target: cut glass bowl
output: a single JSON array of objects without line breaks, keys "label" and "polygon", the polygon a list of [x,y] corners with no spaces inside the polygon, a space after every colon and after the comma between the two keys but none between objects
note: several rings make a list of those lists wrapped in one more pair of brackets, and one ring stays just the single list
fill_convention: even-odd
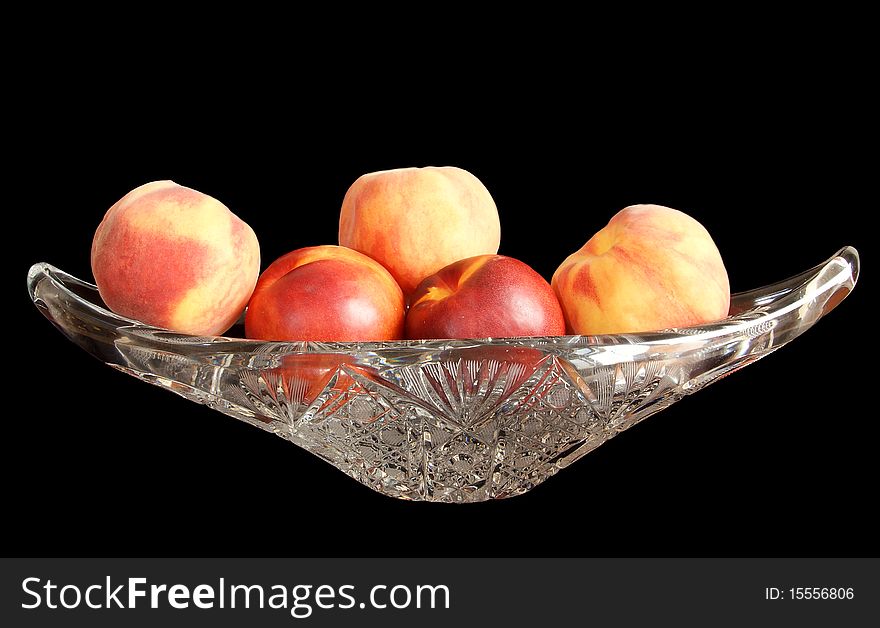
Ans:
[{"label": "cut glass bowl", "polygon": [[804,332],[838,304],[855,286],[859,270],[858,251],[848,246],[821,265],[779,283],[732,296],[730,317],[716,323],[644,334],[349,343],[252,341],[225,337],[196,337],[172,332],[118,316],[105,308],[95,287],[43,262],[34,265],[28,273],[28,288],[34,304],[67,338],[110,366],[280,436],[304,448],[376,491],[396,498],[442,502],[472,502],[523,494],[624,430],[712,382],[769,354]]}]

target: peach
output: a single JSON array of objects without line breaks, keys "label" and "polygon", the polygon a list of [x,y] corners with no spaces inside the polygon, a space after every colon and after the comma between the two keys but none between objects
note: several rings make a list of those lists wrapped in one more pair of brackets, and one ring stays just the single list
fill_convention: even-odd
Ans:
[{"label": "peach", "polygon": [[354,250],[338,246],[324,245],[299,249],[282,256],[270,265],[260,277],[248,307],[245,323],[247,337],[268,340],[378,341],[402,338],[405,307],[402,291],[389,272],[378,262]]},{"label": "peach", "polygon": [[551,283],[561,303],[570,333],[589,335],[647,331],[695,325],[727,317],[730,299],[729,281],[720,253],[708,232],[698,221],[678,210],[656,205],[634,205],[620,211],[578,251],[568,257],[555,272]]},{"label": "peach", "polygon": [[500,241],[500,222],[496,206],[488,190],[473,174],[457,167],[426,167],[390,170],[365,174],[352,183],[344,198],[340,216],[339,243],[364,253],[383,264],[392,274],[408,297],[421,280],[453,262],[478,255],[497,253]]},{"label": "peach", "polygon": [[503,255],[481,255],[461,260],[445,267],[419,284],[412,296],[412,304],[406,317],[406,333],[408,338],[418,339],[435,338],[466,338],[561,335],[566,332],[563,313],[550,285],[533,269],[521,261]]},{"label": "peach", "polygon": [[175,331],[198,335],[214,335],[222,333],[232,326],[243,310],[256,284],[260,263],[259,243],[252,229],[219,201],[205,194],[169,181],[156,181],[141,186],[128,193],[107,211],[94,236],[91,252],[91,266],[101,297],[110,309],[121,315]]}]

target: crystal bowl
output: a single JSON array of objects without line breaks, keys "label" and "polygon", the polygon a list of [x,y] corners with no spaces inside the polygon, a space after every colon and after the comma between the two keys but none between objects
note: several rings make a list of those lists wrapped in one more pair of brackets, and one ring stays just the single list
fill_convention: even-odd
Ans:
[{"label": "crystal bowl", "polygon": [[383,494],[403,499],[442,502],[474,502],[523,494],[622,431],[718,379],[765,356],[803,333],[833,308],[854,288],[860,268],[857,250],[847,246],[826,262],[787,280],[732,296],[730,317],[710,324],[641,334],[346,343],[253,341],[226,337],[198,337],[171,332],[116,315],[105,308],[95,287],[43,262],[33,265],[28,274],[28,288],[34,304],[67,338],[112,367],[285,438],[324,459],[348,475]]}]

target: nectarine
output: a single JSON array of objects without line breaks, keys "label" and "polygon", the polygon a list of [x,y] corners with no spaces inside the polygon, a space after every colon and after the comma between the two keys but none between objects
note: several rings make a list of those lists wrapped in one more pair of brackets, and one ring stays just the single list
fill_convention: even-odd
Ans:
[{"label": "nectarine", "polygon": [[568,257],[553,274],[552,285],[562,306],[570,333],[589,335],[647,331],[694,325],[724,318],[728,313],[730,297],[729,281],[720,253],[708,232],[698,221],[680,211],[657,205],[634,205],[620,211],[578,251]]},{"label": "nectarine", "polygon": [[537,272],[521,261],[503,255],[481,255],[458,261],[445,267],[435,274],[424,279],[412,294],[412,303],[406,318],[406,333],[408,338],[416,339],[439,338],[467,338],[562,335],[565,331],[563,314],[550,286]]},{"label": "nectarine", "polygon": [[109,308],[119,314],[153,325],[195,335],[216,335],[228,330],[242,312],[253,290],[259,274],[260,258],[259,245],[253,230],[215,198],[169,181],[158,181],[143,185],[128,193],[107,211],[94,236],[91,252],[91,267],[101,296]]},{"label": "nectarine", "polygon": [[367,341],[391,340],[402,337],[405,306],[401,289],[387,270],[380,264],[367,256],[345,247],[325,245],[299,249],[282,256],[270,265],[260,277],[248,306],[245,323],[247,338],[270,340]]}]

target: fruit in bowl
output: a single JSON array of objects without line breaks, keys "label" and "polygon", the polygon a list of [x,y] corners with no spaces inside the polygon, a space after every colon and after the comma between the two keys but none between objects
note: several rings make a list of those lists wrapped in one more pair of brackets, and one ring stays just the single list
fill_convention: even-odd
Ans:
[{"label": "fruit in bowl", "polygon": [[107,211],[94,236],[91,251],[91,266],[101,297],[110,309],[119,314],[153,325],[195,335],[219,335],[232,326],[247,304],[259,276],[260,258],[259,243],[253,230],[219,201],[196,190],[181,186],[171,181],[156,181],[141,186],[128,193]]},{"label": "fruit in bowl", "polygon": [[524,262],[496,253],[500,240],[499,214],[488,190],[474,175],[458,167],[429,167],[389,170],[362,175],[347,190],[339,217],[339,240],[344,246],[324,245],[302,248],[277,259],[259,278],[259,245],[252,229],[215,198],[167,180],[137,187],[109,209],[94,235],[91,264],[101,296],[113,311],[149,324],[193,335],[218,335],[230,327],[248,304],[245,328],[247,337],[266,340],[381,341],[400,339],[509,337],[630,333],[695,325],[726,317],[729,306],[729,282],[720,253],[703,225],[680,211],[656,205],[638,205],[625,208],[556,269],[550,284]]},{"label": "fruit in bowl", "polygon": [[[103,309],[93,286],[42,262],[28,273],[28,290],[35,305],[73,342],[117,369],[281,436],[310,451],[377,491],[399,498],[443,502],[472,502],[523,494],[627,428],[793,340],[836,306],[854,288],[859,272],[858,252],[847,246],[823,264],[775,285],[730,297],[726,271],[711,237],[697,221],[675,210],[658,206],[628,207],[558,267],[551,286],[523,262],[497,254],[497,232],[484,243],[491,251],[455,260],[419,279],[406,315],[404,291],[381,262],[342,246],[319,246],[296,250],[276,260],[257,281],[259,250],[253,233],[214,198],[166,181],[136,189],[111,208],[95,235],[91,257],[103,300],[123,317]],[[375,215],[397,221],[452,202],[449,190],[431,195],[425,182],[366,192],[399,206],[387,211],[377,204]],[[270,342],[174,335],[129,319],[203,335],[231,324],[256,282],[245,320],[246,335]],[[388,223],[363,221],[388,237],[387,246],[414,254],[397,269],[412,269],[427,257]],[[425,234],[420,244],[453,252],[446,239],[462,237],[456,226],[443,224],[444,209],[425,223],[439,235]],[[569,331],[579,334],[623,333],[605,337],[532,337],[563,335],[567,317]],[[637,332],[698,324],[659,335]],[[416,341],[390,342],[405,334]],[[718,325],[698,326],[727,316]],[[107,387],[96,382],[95,395]]]}]

